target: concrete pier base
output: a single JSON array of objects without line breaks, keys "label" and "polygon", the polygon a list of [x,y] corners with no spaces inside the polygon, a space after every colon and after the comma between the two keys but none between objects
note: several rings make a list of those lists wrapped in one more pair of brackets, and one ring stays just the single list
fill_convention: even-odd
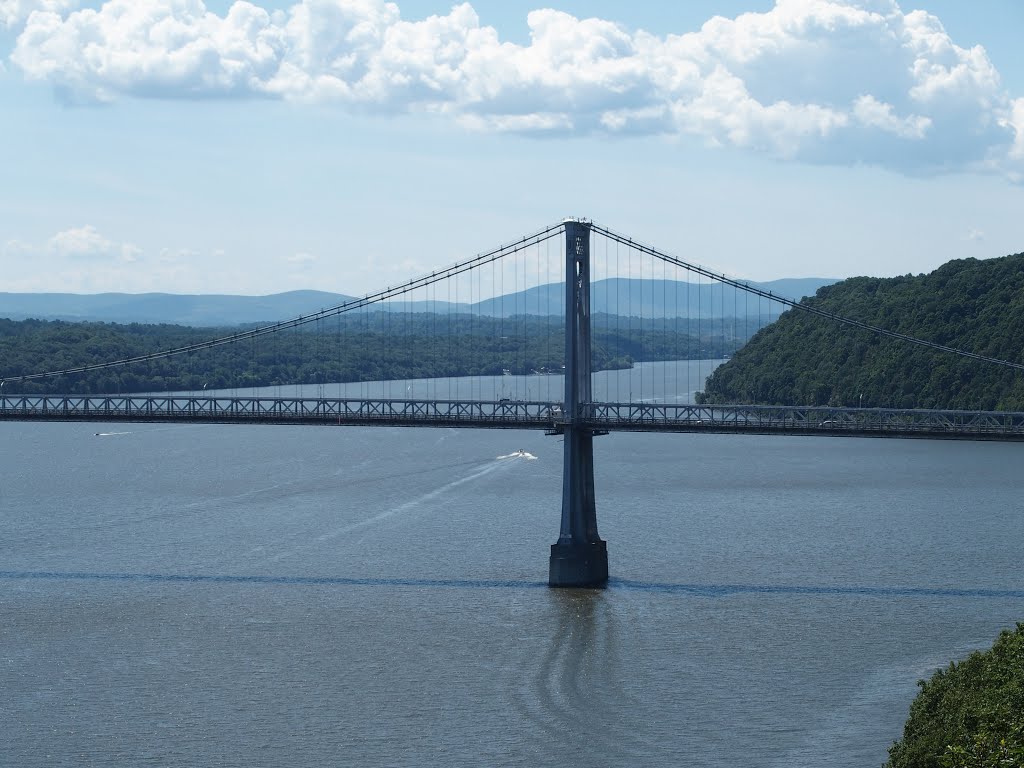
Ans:
[{"label": "concrete pier base", "polygon": [[607,584],[609,572],[606,541],[600,540],[595,542],[585,543],[560,542],[552,545],[549,564],[549,586],[576,588],[584,587],[603,588]]}]

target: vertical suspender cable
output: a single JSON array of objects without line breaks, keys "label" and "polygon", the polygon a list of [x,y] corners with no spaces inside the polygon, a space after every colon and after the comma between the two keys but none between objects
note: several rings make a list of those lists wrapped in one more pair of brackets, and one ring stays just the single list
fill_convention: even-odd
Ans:
[{"label": "vertical suspender cable", "polygon": [[687,392],[692,394],[691,379],[691,373],[693,356],[692,347],[692,332],[691,323],[693,303],[693,289],[691,269],[685,269],[686,277],[686,286],[687,298],[685,310],[686,314],[687,362],[686,366],[687,384]]},{"label": "vertical suspender cable", "polygon": [[702,387],[703,381],[703,339],[702,335],[703,295],[703,276],[698,273],[698,308],[696,321],[697,329],[697,336],[696,340],[697,350],[697,362],[695,389]]},{"label": "vertical suspender cable", "polygon": [[[633,251],[632,246],[627,246],[627,263],[626,268],[627,278],[625,282],[627,292],[628,314],[628,335],[630,340],[630,344],[636,349],[639,367],[643,362],[638,359],[642,357],[641,347],[637,343],[633,333],[633,271],[632,267]],[[631,404],[633,402],[632,385],[632,378],[631,376],[630,397]],[[642,366],[639,371],[642,373]],[[641,390],[641,400],[642,398],[642,388]],[[640,381],[642,382],[642,374]]]},{"label": "vertical suspender cable", "polygon": [[661,344],[664,351],[661,356],[662,376],[662,402],[667,402],[668,387],[667,384],[667,373],[668,361],[666,356],[669,351],[668,343],[667,316],[668,309],[667,294],[667,266],[666,262],[662,261],[662,302],[661,306],[662,334]]},{"label": "vertical suspender cable", "polygon": [[642,359],[640,367],[640,403],[644,402],[645,398],[644,382],[645,364],[649,357],[646,346],[646,336],[644,328],[644,299],[643,264],[643,253],[637,250],[638,260],[638,278],[637,282],[639,287],[639,316],[638,320],[639,328],[639,336],[638,336]]},{"label": "vertical suspender cable", "polygon": [[[456,278],[450,278],[445,281],[447,294],[446,321],[444,329],[447,345],[447,362],[446,366],[447,372],[447,385],[448,401],[452,399],[451,391],[452,379],[456,373],[452,352],[452,314],[453,310],[452,299],[452,284]],[[458,303],[458,285],[456,282],[456,291],[455,302]]]}]

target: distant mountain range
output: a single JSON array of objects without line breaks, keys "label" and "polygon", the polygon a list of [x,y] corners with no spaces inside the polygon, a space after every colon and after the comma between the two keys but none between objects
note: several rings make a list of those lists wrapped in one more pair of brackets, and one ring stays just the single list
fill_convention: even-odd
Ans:
[{"label": "distant mountain range", "polygon": [[182,295],[157,293],[135,294],[107,293],[97,294],[29,293],[0,293],[0,316],[14,320],[33,319],[158,324],[174,324],[198,327],[219,327],[284,319],[350,301],[351,297],[319,291],[293,291],[267,296],[206,295]]},{"label": "distant mountain range", "polygon": [[[613,278],[593,282],[591,286],[591,312],[649,318],[672,317],[702,317],[740,316],[758,313],[758,298],[750,294],[718,283],[694,283],[677,281]],[[473,304],[472,310],[496,317],[505,317],[519,314],[562,315],[566,287],[562,283],[545,285]],[[832,284],[837,280],[818,278],[798,278],[772,281],[763,283],[749,282],[749,285],[785,298],[796,300],[815,294],[819,287]],[[761,311],[777,315],[784,306],[763,300]]]},{"label": "distant mountain range", "polygon": [[[184,325],[198,327],[223,327],[277,321],[308,314],[352,301],[353,296],[305,289],[265,296],[148,294],[122,294],[0,293],[0,317],[16,320],[31,319]],[[607,279],[592,284],[592,312],[643,317],[706,317],[739,316],[760,312],[777,315],[781,307],[765,301],[759,307],[757,297],[718,284],[634,279]],[[565,289],[561,283],[544,285],[474,303],[424,302],[395,302],[374,306],[377,311],[476,313],[497,318],[520,314],[562,315]],[[796,278],[749,284],[791,300],[813,295],[819,288],[837,281],[823,278]]]}]

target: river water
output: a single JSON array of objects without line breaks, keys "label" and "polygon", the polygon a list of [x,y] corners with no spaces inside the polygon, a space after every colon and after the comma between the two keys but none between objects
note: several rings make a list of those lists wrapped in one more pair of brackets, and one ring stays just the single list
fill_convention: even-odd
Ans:
[{"label": "river water", "polygon": [[558,532],[562,443],[538,432],[367,428],[3,423],[0,437],[0,766],[421,766],[879,766],[900,731],[919,678],[992,641],[1024,616],[1023,531],[1019,486],[1024,445],[828,438],[615,434],[595,440],[599,525],[608,545],[612,582],[604,592],[547,589],[547,553]]}]

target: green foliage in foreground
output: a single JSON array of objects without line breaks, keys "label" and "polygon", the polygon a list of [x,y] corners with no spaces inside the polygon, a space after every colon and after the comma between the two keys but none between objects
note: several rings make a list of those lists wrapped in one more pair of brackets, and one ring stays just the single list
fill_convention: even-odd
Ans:
[{"label": "green foliage in foreground", "polygon": [[[80,394],[210,390],[281,385],[489,375],[561,372],[564,361],[564,327],[562,317],[494,318],[468,315],[375,313],[332,318],[294,330],[171,357],[88,373],[25,381],[20,376],[130,358],[187,346],[229,334],[238,329],[196,329],[183,326],[0,320],[0,377],[5,395],[57,393]],[[593,365],[597,371],[630,367],[634,361],[719,358],[733,353],[757,328],[740,321],[656,320],[599,315],[593,319]]]},{"label": "green foliage in foreground", "polygon": [[[702,402],[862,407],[925,408],[987,410],[1024,410],[1024,377],[1020,372],[879,336],[792,309],[772,325],[760,330],[732,360],[717,369],[707,383]],[[857,277],[823,288],[804,302],[821,310],[928,341],[1011,362],[1024,363],[1024,254],[981,261],[970,259],[949,262],[931,274],[884,279]]]},{"label": "green foliage in foreground", "polygon": [[1024,766],[1024,624],[1018,624],[1015,631],[1004,631],[989,651],[975,653],[960,663],[952,663],[947,670],[938,670],[930,680],[918,682],[921,689],[911,706],[909,718],[904,728],[903,738],[892,746],[886,768],[997,768]]}]

